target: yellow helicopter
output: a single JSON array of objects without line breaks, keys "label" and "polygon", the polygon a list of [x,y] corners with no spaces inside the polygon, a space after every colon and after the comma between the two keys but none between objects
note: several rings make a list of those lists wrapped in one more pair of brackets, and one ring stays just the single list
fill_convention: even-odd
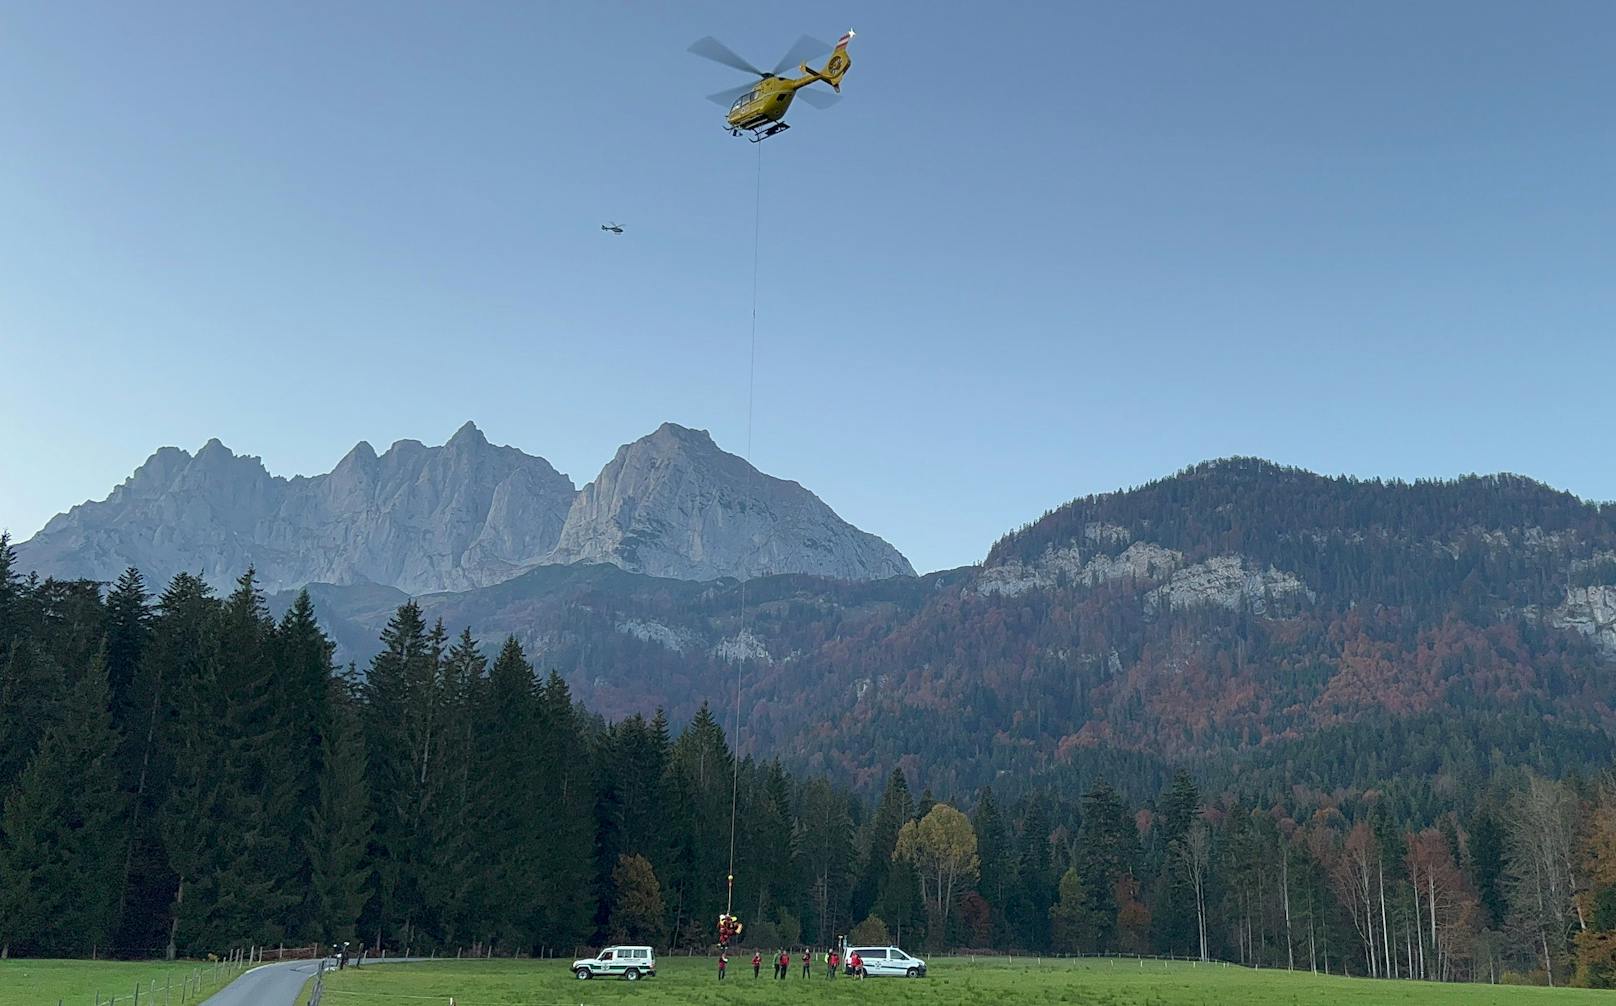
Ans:
[{"label": "yellow helicopter", "polygon": [[[836,96],[803,89],[816,82],[825,82],[838,92],[840,83],[851,65],[846,46],[855,34],[850,29],[833,47],[803,35],[771,71],[758,69],[712,36],[693,42],[688,51],[723,64],[758,76],[760,80],[708,96],[708,100],[728,107],[726,126],[734,137],[749,133],[751,142],[758,142],[791,127],[782,119],[798,94],[810,104],[824,109],[837,100]],[[830,49],[830,56],[822,70],[811,69],[806,61]],[[805,76],[793,78],[782,76],[795,64]]]}]

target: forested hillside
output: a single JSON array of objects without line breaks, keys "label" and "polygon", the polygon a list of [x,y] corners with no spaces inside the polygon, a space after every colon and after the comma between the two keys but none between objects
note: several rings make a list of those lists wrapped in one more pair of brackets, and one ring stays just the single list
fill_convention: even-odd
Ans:
[{"label": "forested hillside", "polygon": [[[755,750],[780,753],[794,770],[827,773],[872,797],[894,763],[940,793],[968,792],[989,783],[1014,793],[1036,780],[1084,789],[1103,774],[1135,801],[1150,797],[1185,763],[1212,783],[1256,796],[1380,792],[1414,815],[1464,809],[1499,765],[1523,766],[1553,776],[1610,760],[1616,700],[1616,512],[1512,475],[1410,484],[1327,478],[1244,458],[1205,464],[1142,488],[1075,501],[997,543],[981,567],[855,584],[798,576],[700,584],[635,576],[610,567],[549,567],[483,590],[421,597],[428,616],[487,635],[513,634],[544,666],[557,669],[584,702],[610,719],[661,708],[682,722],[704,702],[731,703],[741,656],[746,737]],[[371,588],[314,587],[326,623],[362,661],[403,595]]]},{"label": "forested hillside", "polygon": [[[776,758],[736,757],[723,724],[706,706],[675,727],[664,715],[605,721],[578,703],[561,675],[536,668],[514,637],[492,648],[426,620],[414,602],[393,610],[363,679],[332,664],[332,646],[307,595],[273,620],[250,572],[223,598],[183,573],[154,598],[134,572],[111,587],[20,578],[0,540],[0,952],[8,955],[202,953],[234,944],[350,940],[415,952],[483,946],[501,953],[560,953],[612,939],[707,947],[724,900],[735,796],[735,910],[746,924],[745,946],[825,945],[842,934],[909,945],[1172,953],[1385,977],[1496,980],[1511,972],[1605,987],[1616,980],[1616,799],[1603,772],[1551,781],[1497,762],[1464,813],[1426,813],[1382,793],[1252,789],[1180,774],[1138,798],[1102,780],[1080,790],[1056,779],[915,794],[905,757],[886,757],[877,799],[854,792],[845,773],[791,772]],[[1140,765],[1119,755],[1111,765],[1143,790]]]}]

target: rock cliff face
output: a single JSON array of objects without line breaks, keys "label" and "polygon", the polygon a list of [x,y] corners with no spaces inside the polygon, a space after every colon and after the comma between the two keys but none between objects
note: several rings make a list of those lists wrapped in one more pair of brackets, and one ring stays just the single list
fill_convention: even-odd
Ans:
[{"label": "rock cliff face", "polygon": [[915,575],[908,561],[888,543],[845,522],[812,493],[796,483],[766,476],[741,458],[721,451],[706,432],[667,423],[650,435],[621,448],[596,479],[577,495],[550,562],[608,562],[630,571],[671,578],[701,580],[729,576],[744,578],[780,573],[803,573],[852,580]]},{"label": "rock cliff face", "polygon": [[286,479],[270,475],[256,457],[238,456],[213,439],[194,456],[170,446],[158,451],[104,501],[84,503],[53,519],[38,535],[18,548],[22,565],[45,574],[108,580],[132,564],[158,585],[178,571],[198,572],[215,585],[227,584],[252,564],[266,589],[276,590],[312,582],[388,584],[409,592],[472,588],[498,582],[542,560],[554,545],[575,492],[572,482],[542,459],[490,443],[468,422],[441,448],[403,439],[379,457],[368,443],[360,443],[327,475]]},{"label": "rock cliff face", "polygon": [[1590,638],[1606,656],[1616,657],[1616,586],[1599,585],[1583,587],[1574,587],[1567,590],[1565,601],[1553,613],[1553,623],[1558,627],[1572,630]]},{"label": "rock cliff face", "polygon": [[214,439],[194,455],[170,446],[159,450],[105,500],[78,505],[18,547],[19,567],[50,576],[110,580],[132,565],[159,587],[180,570],[195,573],[222,588],[252,564],[266,590],[275,591],[313,583],[386,585],[414,594],[466,590],[499,583],[542,564],[605,561],[625,569],[685,580],[808,572],[851,580],[914,574],[907,561],[884,541],[850,526],[802,486],[763,475],[741,459],[718,450],[706,433],[669,425],[623,449],[582,494],[544,459],[492,444],[469,422],[440,448],[403,439],[379,456],[366,442],[354,447],[329,474],[288,479],[271,475],[257,457],[239,456]]}]

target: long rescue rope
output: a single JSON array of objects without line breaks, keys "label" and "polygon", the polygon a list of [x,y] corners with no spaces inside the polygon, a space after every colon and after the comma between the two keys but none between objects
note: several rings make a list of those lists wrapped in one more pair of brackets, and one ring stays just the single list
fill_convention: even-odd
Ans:
[{"label": "long rescue rope", "polygon": [[[727,879],[726,916],[732,916],[738,807],[738,780],[742,751],[740,728],[742,697],[742,674],[748,655],[749,640],[746,616],[746,579],[744,569],[739,588],[740,607],[733,731],[734,744],[732,772],[732,798]],[[756,351],[761,199],[761,165],[762,143],[757,143],[754,219],[754,251],[747,396],[745,458],[750,465],[752,450]]]}]

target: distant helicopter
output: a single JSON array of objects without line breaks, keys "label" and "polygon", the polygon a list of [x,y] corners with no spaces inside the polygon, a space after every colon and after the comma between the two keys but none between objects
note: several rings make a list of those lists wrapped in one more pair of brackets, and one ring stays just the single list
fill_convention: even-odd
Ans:
[{"label": "distant helicopter", "polygon": [[[759,76],[757,84],[746,84],[708,96],[708,100],[728,107],[726,126],[734,137],[750,132],[750,140],[755,143],[791,128],[783,119],[793,100],[799,93],[805,101],[817,107],[828,107],[837,100],[835,96],[802,89],[817,81],[825,82],[838,92],[840,83],[850,67],[847,45],[855,33],[851,29],[832,47],[804,35],[770,71],[760,70],[742,58],[727,46],[710,36],[693,43],[688,51],[723,64]],[[805,60],[831,49],[831,54],[822,71],[810,68]],[[795,64],[805,76],[794,78],[781,76]]]},{"label": "distant helicopter", "polygon": [[622,227],[614,222],[601,225],[601,230],[613,233],[614,234],[621,234],[625,231]]}]

